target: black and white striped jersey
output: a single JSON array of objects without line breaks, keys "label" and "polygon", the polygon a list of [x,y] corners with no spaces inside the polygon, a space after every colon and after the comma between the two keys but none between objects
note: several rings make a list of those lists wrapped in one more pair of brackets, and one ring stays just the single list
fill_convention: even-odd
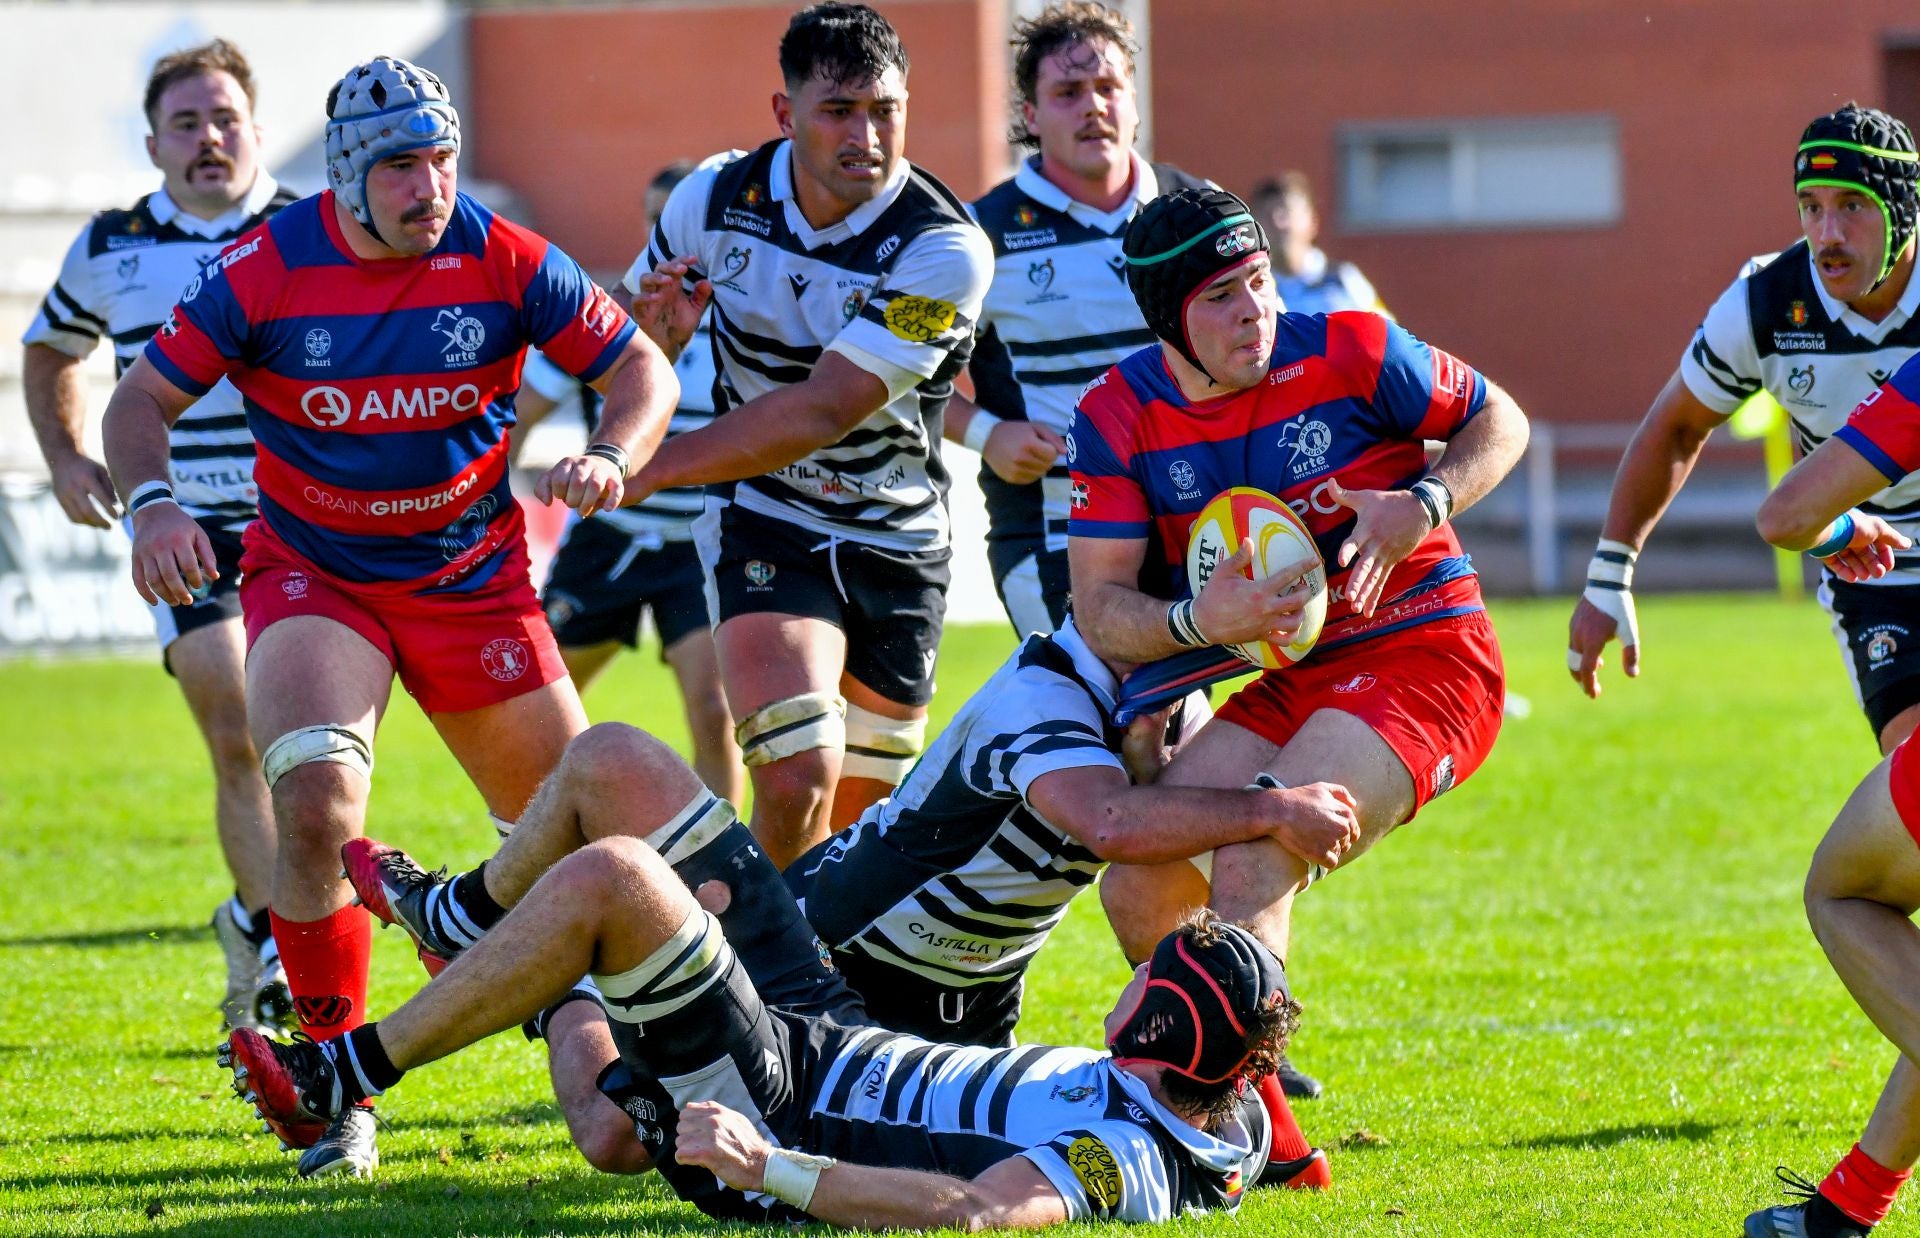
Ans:
[{"label": "black and white striped jersey", "polygon": [[782,139],[747,153],[709,160],[675,187],[647,245],[647,265],[690,254],[715,291],[708,315],[715,342],[718,412],[807,378],[824,351],[833,350],[886,383],[892,402],[836,442],[772,474],[713,489],[748,510],[822,533],[895,550],[933,550],[948,545],[947,479],[937,450],[953,377],[966,362],[991,270],[990,247],[957,198],[932,176],[903,162],[893,183],[838,224],[817,231],[808,224],[795,200],[789,143]]},{"label": "black and white striped jersey", "polygon": [[[1753,259],[1711,309],[1681,361],[1681,375],[1689,391],[1708,408],[1727,415],[1763,388],[1786,409],[1800,450],[1808,453],[1844,425],[1850,412],[1920,348],[1920,278],[1911,281],[1891,314],[1874,324],[1828,296],[1817,275],[1805,240],[1782,252]],[[1920,543],[1920,474],[1913,474],[1860,505]],[[1920,585],[1920,549],[1896,554],[1894,571],[1863,586]]]},{"label": "black and white striped jersey", "polygon": [[831,1059],[810,1068],[814,1086],[799,1148],[859,1164],[923,1170],[971,1178],[1011,1156],[1024,1156],[1043,1172],[1065,1200],[1070,1220],[1164,1221],[1183,1214],[1233,1210],[1266,1163],[1272,1134],[1258,1103],[1240,1105],[1240,1116],[1212,1134],[1191,1126],[1158,1102],[1141,1079],[1115,1066],[1109,1055],[1088,1049],[1033,1046],[1004,1049],[935,1044],[904,1034],[869,1027],[829,1039]]},{"label": "black and white striped jersey", "polygon": [[1124,769],[1111,719],[1118,686],[1111,672],[1087,647],[1070,620],[1056,634],[1031,636],[969,701],[917,763],[899,789],[806,859],[806,912],[817,933],[833,949],[855,951],[948,987],[1017,981],[1075,895],[1095,881],[1103,861],[1039,814],[1023,799],[1034,780],[1054,770],[1099,766]]},{"label": "black and white striped jersey", "polygon": [[[23,338],[23,344],[42,344],[75,357],[87,357],[103,336],[111,339],[118,376],[132,364],[180,298],[181,291],[238,236],[296,198],[262,173],[245,199],[220,218],[205,221],[182,211],[162,188],[140,199],[130,209],[102,211],[85,226],[69,250],[56,280]],[[238,391],[225,378],[184,413],[170,431],[171,481],[177,500],[189,514],[234,530],[245,526],[257,513],[258,496],[253,482],[254,446]]]},{"label": "black and white striped jersey", "polygon": [[[1127,284],[1122,247],[1128,223],[1146,203],[1163,193],[1210,184],[1168,165],[1135,160],[1134,195],[1109,213],[1076,201],[1042,175],[1036,155],[970,207],[994,247],[994,274],[981,315],[981,328],[970,367],[978,405],[1000,418],[1035,421],[1066,437],[1080,391],[1123,358],[1154,342]],[[1038,484],[1012,485],[983,465],[979,477],[989,515],[991,540],[1019,540],[1058,553],[1066,552],[1070,491],[1069,462],[1062,458]]]}]

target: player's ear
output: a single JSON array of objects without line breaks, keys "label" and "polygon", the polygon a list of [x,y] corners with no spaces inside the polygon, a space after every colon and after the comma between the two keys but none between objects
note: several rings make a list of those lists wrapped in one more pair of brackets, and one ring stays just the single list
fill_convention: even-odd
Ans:
[{"label": "player's ear", "polygon": [[775,92],[771,98],[772,108],[777,126],[783,137],[791,139],[794,135],[793,122],[793,104],[791,98],[783,92]]},{"label": "player's ear", "polygon": [[151,164],[157,168],[160,166],[157,157],[157,138],[151,131],[144,139],[145,148]]}]

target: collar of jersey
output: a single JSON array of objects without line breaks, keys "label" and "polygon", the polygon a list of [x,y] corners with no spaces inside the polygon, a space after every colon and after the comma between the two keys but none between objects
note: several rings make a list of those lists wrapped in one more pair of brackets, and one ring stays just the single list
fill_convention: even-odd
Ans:
[{"label": "collar of jersey", "polygon": [[1036,154],[1021,162],[1014,176],[1016,187],[1028,197],[1044,206],[1065,214],[1076,223],[1110,234],[1118,232],[1143,205],[1159,195],[1157,179],[1151,165],[1134,153],[1130,153],[1133,170],[1133,193],[1112,212],[1104,212],[1072,198],[1040,172],[1040,156]]},{"label": "collar of jersey", "polygon": [[1118,680],[1110,668],[1089,648],[1069,615],[1051,637],[1053,643],[1069,656],[1085,683],[1093,690],[1104,713],[1111,719],[1117,708]]},{"label": "collar of jersey", "polygon": [[791,140],[785,140],[774,153],[768,188],[772,200],[784,204],[788,227],[808,250],[843,242],[863,232],[898,199],[908,180],[911,165],[902,158],[893,177],[878,196],[854,209],[846,218],[824,229],[815,229],[808,223],[795,198],[791,159]]},{"label": "collar of jersey", "polygon": [[1916,268],[1896,306],[1884,319],[1876,323],[1855,312],[1845,303],[1831,297],[1820,279],[1813,247],[1808,245],[1808,257],[1815,292],[1830,319],[1845,327],[1855,335],[1874,343],[1882,342],[1920,310],[1920,267]]},{"label": "collar of jersey", "polygon": [[1185,1148],[1195,1161],[1217,1172],[1226,1173],[1244,1161],[1252,1153],[1250,1132],[1236,1119],[1223,1129],[1238,1136],[1239,1142],[1202,1131],[1158,1101],[1143,1079],[1109,1061],[1108,1065],[1119,1086],[1136,1104],[1149,1113],[1168,1134]]},{"label": "collar of jersey", "polygon": [[162,186],[149,197],[147,208],[157,224],[173,226],[192,235],[212,239],[234,231],[246,220],[266,207],[278,189],[277,182],[263,170],[257,175],[255,183],[243,200],[227,212],[212,220],[205,220],[183,211]]}]

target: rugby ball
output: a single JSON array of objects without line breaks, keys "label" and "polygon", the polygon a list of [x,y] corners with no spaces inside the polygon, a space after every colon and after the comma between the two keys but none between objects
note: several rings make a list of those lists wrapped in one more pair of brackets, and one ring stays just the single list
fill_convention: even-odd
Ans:
[{"label": "rugby ball", "polygon": [[1311,535],[1294,511],[1281,499],[1255,487],[1233,487],[1210,500],[1192,524],[1187,553],[1187,571],[1192,592],[1196,598],[1217,567],[1233,556],[1244,541],[1252,548],[1251,579],[1260,580],[1290,571],[1304,563],[1310,567],[1297,587],[1309,591],[1302,624],[1291,643],[1281,645],[1267,640],[1224,646],[1249,664],[1268,669],[1286,668],[1306,657],[1316,644],[1326,617],[1328,599],[1325,566]]}]

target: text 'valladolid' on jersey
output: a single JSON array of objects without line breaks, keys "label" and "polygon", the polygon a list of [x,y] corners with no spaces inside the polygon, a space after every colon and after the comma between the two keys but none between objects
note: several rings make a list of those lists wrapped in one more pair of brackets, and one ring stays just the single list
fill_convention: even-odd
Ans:
[{"label": "text 'valladolid' on jersey", "polygon": [[948,479],[936,447],[954,375],[965,365],[991,271],[989,246],[959,200],[935,179],[905,163],[885,191],[838,223],[817,231],[808,224],[795,202],[788,142],[774,141],[749,154],[709,160],[674,188],[645,252],[648,266],[693,254],[698,275],[714,285],[709,317],[715,343],[721,411],[806,378],[825,351],[835,351],[886,383],[891,401],[843,438],[772,474],[715,489],[743,508],[818,532],[894,550],[943,549],[950,537],[944,499]]}]

